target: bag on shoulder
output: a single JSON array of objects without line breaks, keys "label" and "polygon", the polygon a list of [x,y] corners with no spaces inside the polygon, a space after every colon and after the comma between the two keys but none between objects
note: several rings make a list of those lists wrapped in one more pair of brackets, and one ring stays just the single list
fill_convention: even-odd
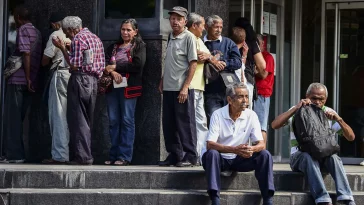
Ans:
[{"label": "bag on shoulder", "polygon": [[[13,55],[9,57],[5,65],[4,75],[5,79],[9,79],[8,78],[22,67],[23,60],[22,56],[17,56]],[[39,30],[36,30],[37,34],[37,36],[35,40],[31,46],[30,53],[34,52],[34,50],[41,39],[41,35]]]},{"label": "bag on shoulder", "polygon": [[220,75],[226,87],[227,87],[235,83],[239,83],[240,81],[238,77],[235,73],[236,72],[231,72],[224,71],[220,72]]},{"label": "bag on shoulder", "polygon": [[313,159],[319,160],[332,155],[340,151],[340,147],[336,140],[335,132],[331,128],[329,124],[328,119],[325,114],[323,110],[315,105],[311,104],[312,105],[303,106],[296,112],[293,119],[292,126],[296,139],[299,145],[298,147],[300,151],[305,152],[311,155]]},{"label": "bag on shoulder", "polygon": [[22,64],[22,56],[10,56],[7,61],[5,65],[5,68],[4,73],[5,79],[7,79],[18,70],[21,68]]},{"label": "bag on shoulder", "polygon": [[219,70],[211,63],[207,62],[204,64],[204,68],[203,70],[204,76],[208,84],[209,83],[210,83],[214,81],[219,78],[220,72],[219,74]]}]

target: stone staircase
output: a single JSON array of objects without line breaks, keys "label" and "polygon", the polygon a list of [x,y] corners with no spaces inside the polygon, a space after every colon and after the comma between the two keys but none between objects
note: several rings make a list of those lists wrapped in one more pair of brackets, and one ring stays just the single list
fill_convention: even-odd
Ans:
[{"label": "stone staircase", "polygon": [[[201,167],[195,168],[180,168],[170,167],[164,168],[153,166],[130,166],[126,167],[106,166],[67,166],[59,165],[55,166],[35,165],[0,165],[0,205],[121,205],[209,205],[209,198],[206,192],[206,184],[204,172]],[[283,205],[310,205],[315,203],[309,193],[303,175],[289,171],[288,165],[275,164],[274,175],[276,190],[274,204]],[[222,205],[233,205],[237,204],[250,205],[258,205],[262,203],[258,185],[253,172],[246,173],[235,173],[229,177],[222,177],[222,186],[221,199]],[[349,181],[357,204],[364,204],[364,167],[346,166]],[[332,197],[335,201],[335,184],[330,175],[324,175],[327,189],[332,193]]]}]

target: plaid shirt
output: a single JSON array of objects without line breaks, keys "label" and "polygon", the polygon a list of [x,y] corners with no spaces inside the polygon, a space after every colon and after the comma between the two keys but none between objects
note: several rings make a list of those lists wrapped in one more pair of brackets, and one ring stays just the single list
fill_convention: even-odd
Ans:
[{"label": "plaid shirt", "polygon": [[[104,50],[102,42],[96,35],[90,32],[87,28],[83,28],[74,38],[71,43],[70,62],[73,66],[81,68],[82,72],[94,74],[100,78],[105,68],[105,61]],[[93,63],[89,64],[84,63],[84,52],[90,49],[93,54]]]}]

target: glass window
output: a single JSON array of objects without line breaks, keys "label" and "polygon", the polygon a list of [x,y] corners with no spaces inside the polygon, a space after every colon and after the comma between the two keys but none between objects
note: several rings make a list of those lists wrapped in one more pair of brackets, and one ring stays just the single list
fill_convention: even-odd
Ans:
[{"label": "glass window", "polygon": [[110,0],[105,0],[105,18],[108,19],[115,19],[136,18],[151,18],[155,16],[155,8],[156,0],[134,0],[130,1]]}]

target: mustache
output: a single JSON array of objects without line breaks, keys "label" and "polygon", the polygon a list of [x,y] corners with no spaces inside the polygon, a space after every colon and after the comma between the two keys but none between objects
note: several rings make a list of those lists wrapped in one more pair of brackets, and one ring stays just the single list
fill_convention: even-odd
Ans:
[{"label": "mustache", "polygon": [[243,102],[245,103],[240,104],[246,108],[248,108],[249,104],[250,103]]}]

